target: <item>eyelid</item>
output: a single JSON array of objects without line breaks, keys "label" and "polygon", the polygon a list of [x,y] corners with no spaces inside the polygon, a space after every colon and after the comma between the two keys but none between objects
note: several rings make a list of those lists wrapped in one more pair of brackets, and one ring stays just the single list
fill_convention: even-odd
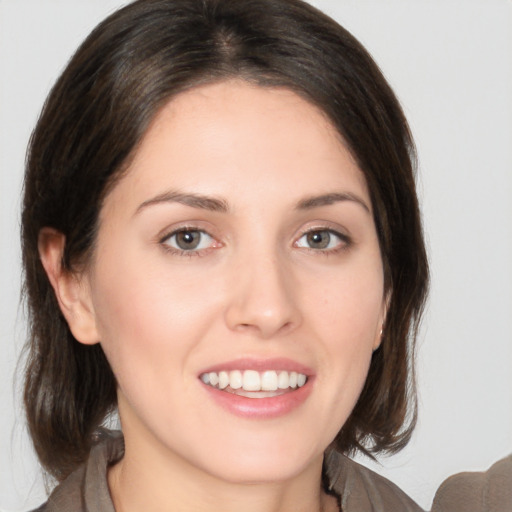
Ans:
[{"label": "eyelid", "polygon": [[[185,223],[187,224],[174,225],[161,232],[157,237],[158,244],[167,252],[180,256],[201,256],[206,254],[211,250],[219,248],[223,246],[222,242],[219,241],[217,237],[208,230],[195,223]],[[171,245],[167,242],[170,238],[184,231],[198,232],[207,235],[213,242],[209,247],[198,249],[185,250]]]},{"label": "eyelid", "polygon": [[154,238],[155,242],[161,243],[174,234],[184,231],[194,231],[203,232],[215,239],[219,238],[217,231],[210,223],[197,219],[192,220],[187,220],[170,224],[159,231]]},{"label": "eyelid", "polygon": [[[348,249],[353,243],[353,239],[345,230],[340,228],[339,226],[333,227],[331,223],[323,223],[321,224],[316,224],[303,229],[295,239],[293,245],[298,248],[316,253],[329,254],[336,253]],[[303,237],[316,232],[328,232],[340,239],[339,247],[323,249],[317,248],[305,247],[297,246],[298,243]]]},{"label": "eyelid", "polygon": [[170,238],[182,232],[196,232],[203,233],[213,238],[214,238],[210,233],[203,229],[197,227],[187,226],[175,228],[166,231],[163,235],[159,235],[158,238],[159,243],[163,243]]},{"label": "eyelid", "polygon": [[349,230],[344,226],[339,224],[339,223],[326,220],[315,220],[303,224],[301,228],[297,230],[297,238],[303,235],[311,232],[320,231],[327,231],[332,232],[340,236],[340,237],[349,239],[352,238]]}]

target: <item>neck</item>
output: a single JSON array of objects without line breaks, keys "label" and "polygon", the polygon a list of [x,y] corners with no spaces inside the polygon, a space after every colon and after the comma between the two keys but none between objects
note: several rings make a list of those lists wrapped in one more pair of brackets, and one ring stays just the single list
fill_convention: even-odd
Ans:
[{"label": "neck", "polygon": [[147,510],[154,512],[166,512],[170,510],[182,512],[217,512],[221,510],[225,512],[299,512],[333,512],[338,510],[336,499],[324,493],[321,486],[322,456],[315,460],[300,472],[281,481],[263,482],[236,482],[223,480],[207,473],[178,457],[161,450],[139,450],[127,440],[124,458],[109,470],[108,481],[116,512],[136,512]]}]

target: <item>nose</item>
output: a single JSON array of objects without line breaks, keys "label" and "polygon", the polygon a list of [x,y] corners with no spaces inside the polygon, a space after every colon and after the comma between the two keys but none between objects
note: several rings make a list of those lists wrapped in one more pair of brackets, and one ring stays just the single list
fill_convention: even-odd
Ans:
[{"label": "nose", "polygon": [[231,330],[250,333],[262,339],[269,339],[275,336],[290,332],[298,327],[302,321],[302,316],[298,306],[299,286],[293,275],[289,265],[275,257],[254,257],[242,262],[237,271],[233,272],[230,285],[230,299],[225,312],[226,323]]}]

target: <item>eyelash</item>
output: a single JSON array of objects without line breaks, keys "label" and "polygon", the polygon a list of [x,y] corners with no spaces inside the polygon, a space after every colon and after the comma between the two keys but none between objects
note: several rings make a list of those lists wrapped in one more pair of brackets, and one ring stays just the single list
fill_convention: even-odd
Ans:
[{"label": "eyelash", "polygon": [[[352,239],[347,235],[339,232],[331,228],[323,227],[317,227],[309,229],[302,233],[298,239],[294,242],[293,246],[313,253],[319,255],[327,256],[340,253],[347,250],[352,244]],[[197,250],[193,249],[189,250],[180,249],[169,245],[169,240],[181,233],[199,233],[207,236],[214,240],[216,239],[206,231],[192,226],[185,226],[174,230],[166,234],[159,239],[159,243],[163,248],[167,252],[177,256],[192,257],[200,257],[205,256],[215,249],[223,245],[217,241],[217,247],[209,247]],[[327,233],[332,236],[333,235],[340,240],[339,246],[334,248],[326,249],[307,247],[301,247],[296,244],[303,238],[315,233]]]},{"label": "eyelash", "polygon": [[209,247],[204,249],[194,250],[185,250],[170,246],[169,244],[169,240],[181,233],[198,233],[209,236],[212,240],[216,239],[205,230],[190,226],[185,226],[174,230],[160,238],[159,243],[165,251],[173,255],[187,257],[199,257],[206,256],[210,251],[215,249],[217,247]]},{"label": "eyelash", "polygon": [[314,254],[319,255],[328,256],[337,254],[344,251],[348,250],[352,244],[352,239],[347,235],[328,227],[314,227],[307,230],[294,242],[294,246],[297,246],[298,242],[304,237],[311,234],[318,233],[327,233],[332,236],[333,235],[339,239],[339,243],[337,247],[332,248],[328,249],[323,249],[308,247],[300,247],[303,249]]}]

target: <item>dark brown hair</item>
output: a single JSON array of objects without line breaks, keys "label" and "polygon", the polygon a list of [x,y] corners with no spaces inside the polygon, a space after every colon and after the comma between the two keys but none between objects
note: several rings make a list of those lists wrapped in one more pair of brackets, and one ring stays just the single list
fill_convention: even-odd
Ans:
[{"label": "dark brown hair", "polygon": [[73,337],[61,313],[38,254],[38,234],[45,225],[65,234],[66,243],[61,265],[70,273],[86,262],[93,250],[102,200],[123,173],[156,112],[174,95],[198,85],[235,77],[266,87],[287,87],[320,108],[334,124],[364,174],[369,188],[385,271],[385,290],[390,299],[381,347],[374,353],[366,384],[352,413],[333,444],[344,453],[359,449],[372,453],[398,450],[407,443],[415,423],[416,411],[413,372],[414,341],[427,289],[428,271],[414,181],[415,154],[412,138],[399,103],[372,58],[354,37],[324,14],[299,0],[138,0],[113,14],[95,29],[77,51],[49,95],[30,142],[26,168],[22,222],[23,263],[30,332],[27,349],[24,399],[30,432],[41,463],[59,481],[85,460],[102,421],[116,407],[116,381],[100,345],[81,345]]}]

